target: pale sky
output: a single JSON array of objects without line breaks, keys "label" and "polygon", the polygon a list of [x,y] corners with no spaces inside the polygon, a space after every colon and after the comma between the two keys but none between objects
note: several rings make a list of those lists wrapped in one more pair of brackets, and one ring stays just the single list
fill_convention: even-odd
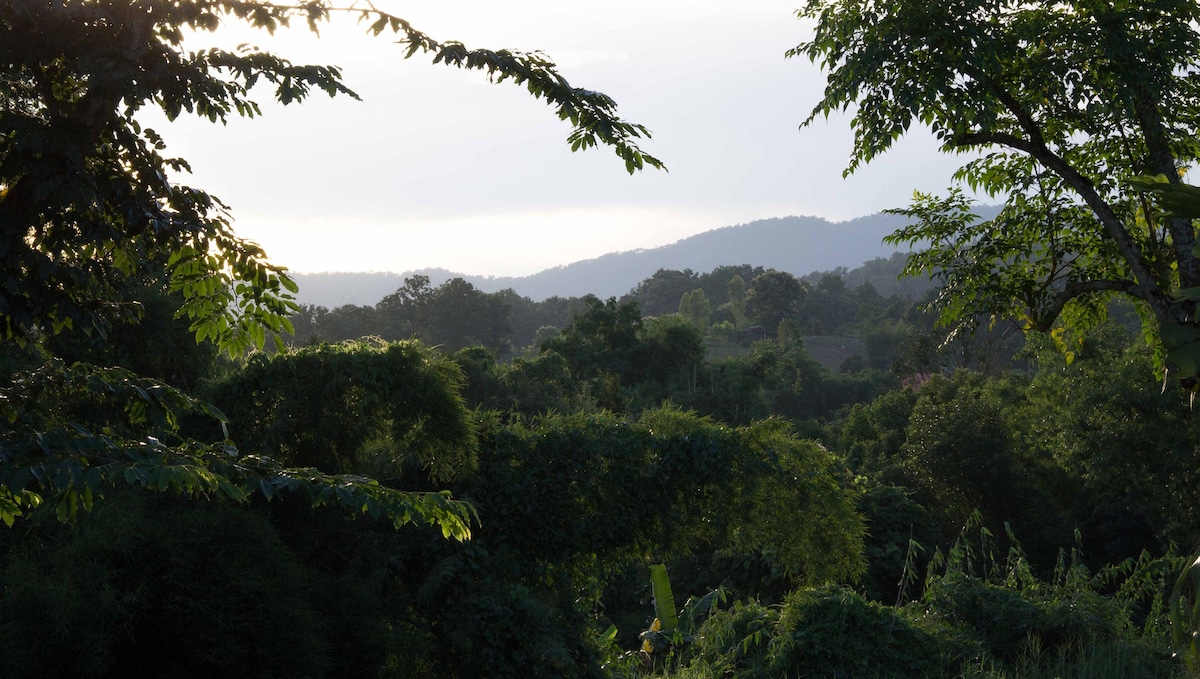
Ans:
[{"label": "pale sky", "polygon": [[476,275],[523,275],[616,251],[656,247],[708,230],[768,217],[810,214],[838,221],[906,205],[915,189],[943,194],[962,158],[937,154],[930,136],[918,131],[848,179],[841,178],[852,143],[848,116],[797,129],[819,98],[825,76],[805,59],[784,59],[784,52],[808,36],[811,29],[793,15],[797,2],[683,0],[377,0],[377,6],[404,17],[437,40],[460,40],[470,47],[542,50],[574,86],[603,91],[617,100],[622,118],[648,126],[654,135],[642,148],[666,162],[670,172],[647,170],[631,176],[608,148],[572,154],[565,140],[571,129],[547,105],[511,83],[489,84],[483,74],[433,66],[427,57],[402,60],[402,49],[386,36],[371,38],[352,19],[336,17],[317,40],[299,26],[269,39],[266,33],[239,29],[216,34],[228,44],[250,42],[294,61],[337,65],[362,101],[319,94],[299,105],[277,106],[266,88],[256,94],[265,116],[221,126],[183,117],[172,124],[148,115],[144,121],[165,135],[169,151],[190,161],[195,174],[185,182],[212,192],[231,206],[238,234],[261,243],[275,261],[297,271],[396,271],[435,267]]}]

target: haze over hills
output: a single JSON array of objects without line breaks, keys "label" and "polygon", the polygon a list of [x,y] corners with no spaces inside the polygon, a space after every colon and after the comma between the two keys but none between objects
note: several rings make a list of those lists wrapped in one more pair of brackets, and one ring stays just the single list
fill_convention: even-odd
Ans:
[{"label": "haze over hills", "polygon": [[347,304],[373,305],[402,285],[405,278],[414,274],[427,275],[434,286],[459,276],[486,293],[510,288],[536,302],[552,296],[572,297],[594,294],[602,298],[623,295],[660,269],[692,270],[705,273],[721,265],[747,264],[784,271],[800,276],[841,267],[855,268],[870,260],[891,255],[900,249],[883,243],[882,239],[906,223],[903,216],[877,214],[837,223],[816,217],[796,216],[768,219],[712,230],[658,248],[612,253],[519,277],[475,276],[433,268],[401,273],[326,273],[293,275],[300,286],[298,302],[333,308]]}]

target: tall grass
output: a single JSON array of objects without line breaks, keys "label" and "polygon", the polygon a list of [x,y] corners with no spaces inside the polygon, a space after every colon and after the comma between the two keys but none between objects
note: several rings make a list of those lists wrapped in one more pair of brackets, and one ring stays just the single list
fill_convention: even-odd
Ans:
[{"label": "tall grass", "polygon": [[1147,663],[1147,654],[1123,644],[1093,643],[1081,648],[1059,648],[1052,651],[1044,650],[1038,638],[1032,636],[1014,664],[1006,666],[991,659],[985,659],[964,667],[957,679],[1183,679],[1188,676],[1182,667],[1162,656],[1155,662]]},{"label": "tall grass", "polygon": [[1078,548],[1063,553],[1053,574],[1043,578],[1033,573],[1014,536],[1008,535],[1009,553],[1000,559],[991,552],[996,542],[979,523],[972,523],[948,552],[934,556],[919,598],[893,608],[865,600],[849,588],[828,586],[795,591],[779,606],[764,606],[756,602],[733,602],[730,607],[714,611],[689,644],[679,648],[671,664],[646,669],[644,674],[682,679],[774,679],[778,677],[930,677],[934,679],[1178,679],[1192,676],[1172,652],[1165,595],[1183,563],[1179,556],[1143,557],[1090,572],[1083,564]]}]

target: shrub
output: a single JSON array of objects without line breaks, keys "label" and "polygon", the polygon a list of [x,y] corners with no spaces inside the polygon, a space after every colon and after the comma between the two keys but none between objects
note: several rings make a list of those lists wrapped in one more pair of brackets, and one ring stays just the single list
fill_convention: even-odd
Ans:
[{"label": "shrub", "polygon": [[737,603],[727,610],[715,612],[700,630],[694,656],[680,676],[721,676],[736,679],[761,679],[788,676],[851,677],[937,676],[942,670],[943,658],[949,655],[944,641],[914,624],[895,610],[866,600],[846,587],[825,586],[794,591],[780,607],[765,607],[755,603]]}]

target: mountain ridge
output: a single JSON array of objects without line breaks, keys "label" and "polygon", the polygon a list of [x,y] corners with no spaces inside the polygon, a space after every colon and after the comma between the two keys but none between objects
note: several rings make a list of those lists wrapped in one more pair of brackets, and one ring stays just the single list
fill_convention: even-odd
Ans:
[{"label": "mountain ridge", "polygon": [[659,247],[615,252],[546,269],[527,276],[484,276],[459,273],[440,268],[427,268],[398,273],[339,272],[292,275],[300,286],[298,302],[331,308],[348,304],[372,305],[401,286],[405,278],[418,274],[428,276],[433,286],[455,277],[462,278],[484,292],[495,292],[509,288],[537,302],[553,296],[574,297],[592,294],[602,298],[622,296],[660,269],[690,269],[702,273],[724,265],[748,264],[804,276],[819,271],[856,267],[875,258],[886,257],[906,249],[883,244],[882,238],[908,223],[904,216],[879,213],[840,222],[809,216],[777,217],[717,228]]}]

